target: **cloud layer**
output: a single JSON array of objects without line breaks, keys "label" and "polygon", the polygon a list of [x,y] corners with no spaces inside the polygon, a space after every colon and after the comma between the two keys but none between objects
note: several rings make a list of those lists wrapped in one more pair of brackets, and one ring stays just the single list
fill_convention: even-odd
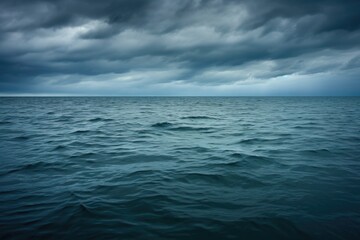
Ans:
[{"label": "cloud layer", "polygon": [[356,0],[319,0],[315,1],[277,0],[272,1],[258,0],[237,1],[233,0],[119,0],[86,1],[82,0],[1,0],[0,8],[0,94],[58,94],[81,95],[360,95],[360,2]]}]

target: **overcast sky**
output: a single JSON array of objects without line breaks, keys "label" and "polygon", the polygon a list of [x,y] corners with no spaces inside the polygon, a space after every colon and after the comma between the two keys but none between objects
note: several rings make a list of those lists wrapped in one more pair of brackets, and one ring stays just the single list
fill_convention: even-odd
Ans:
[{"label": "overcast sky", "polygon": [[210,0],[107,0],[95,1],[73,0],[0,0],[0,94],[51,95],[360,95],[360,0],[355,0]]}]

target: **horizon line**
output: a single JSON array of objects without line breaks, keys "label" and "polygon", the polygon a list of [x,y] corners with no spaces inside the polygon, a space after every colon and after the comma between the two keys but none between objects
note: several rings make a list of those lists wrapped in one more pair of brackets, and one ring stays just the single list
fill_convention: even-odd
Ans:
[{"label": "horizon line", "polygon": [[44,95],[40,94],[36,95],[30,95],[24,94],[26,95],[19,94],[1,95],[0,93],[0,98],[13,97],[45,97],[53,98],[60,97],[360,97],[360,95]]}]

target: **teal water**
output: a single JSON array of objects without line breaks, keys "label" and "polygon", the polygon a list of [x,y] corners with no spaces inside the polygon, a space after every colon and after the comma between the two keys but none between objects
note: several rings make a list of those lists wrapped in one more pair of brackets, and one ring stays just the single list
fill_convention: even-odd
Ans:
[{"label": "teal water", "polygon": [[149,97],[57,98],[0,98],[0,239],[360,239],[360,98],[245,97]]}]

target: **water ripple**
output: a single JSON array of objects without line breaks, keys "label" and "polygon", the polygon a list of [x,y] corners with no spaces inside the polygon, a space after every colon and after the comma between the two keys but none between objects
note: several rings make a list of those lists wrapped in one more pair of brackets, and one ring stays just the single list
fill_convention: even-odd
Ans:
[{"label": "water ripple", "polygon": [[0,239],[240,239],[358,239],[360,220],[360,162],[360,98],[195,98],[155,98],[60,98],[0,98]]}]

